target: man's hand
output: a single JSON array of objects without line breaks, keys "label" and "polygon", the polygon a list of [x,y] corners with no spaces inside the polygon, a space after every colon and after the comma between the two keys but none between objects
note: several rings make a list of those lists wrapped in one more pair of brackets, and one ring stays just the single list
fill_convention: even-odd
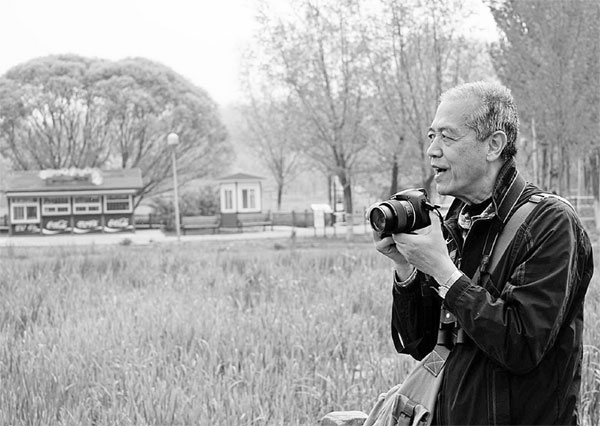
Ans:
[{"label": "man's hand", "polygon": [[446,243],[442,233],[441,224],[440,220],[435,212],[429,212],[431,221],[431,225],[425,228],[414,231],[414,233],[401,233],[392,235],[395,242],[394,247],[404,259],[422,272],[431,276],[440,284],[445,283],[457,269],[450,257],[447,250]]},{"label": "man's hand", "polygon": [[382,238],[380,233],[373,231],[373,239],[376,249],[381,253],[392,260],[395,264],[396,273],[398,274],[398,278],[402,281],[408,278],[415,268],[408,263],[404,257],[398,250],[395,242],[392,236],[386,236]]}]

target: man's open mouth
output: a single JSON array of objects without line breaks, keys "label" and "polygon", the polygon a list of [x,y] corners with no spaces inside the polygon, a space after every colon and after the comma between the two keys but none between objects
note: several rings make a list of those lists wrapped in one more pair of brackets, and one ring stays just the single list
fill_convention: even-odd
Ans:
[{"label": "man's open mouth", "polygon": [[445,168],[437,167],[433,167],[434,172],[436,177],[441,175],[442,174],[448,170]]}]

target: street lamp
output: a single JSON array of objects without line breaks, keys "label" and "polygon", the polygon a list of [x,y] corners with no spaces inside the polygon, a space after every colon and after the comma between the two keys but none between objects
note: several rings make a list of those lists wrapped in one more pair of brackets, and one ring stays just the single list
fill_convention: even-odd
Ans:
[{"label": "street lamp", "polygon": [[175,133],[170,133],[167,137],[167,144],[171,147],[172,161],[173,180],[174,188],[174,197],[175,217],[175,221],[176,231],[178,242],[180,239],[180,218],[179,211],[178,188],[177,176],[176,155],[176,147],[179,142],[179,136]]}]

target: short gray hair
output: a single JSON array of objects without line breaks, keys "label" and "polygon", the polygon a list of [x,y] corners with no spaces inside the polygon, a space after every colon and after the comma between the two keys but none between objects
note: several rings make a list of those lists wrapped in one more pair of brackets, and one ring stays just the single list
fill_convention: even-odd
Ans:
[{"label": "short gray hair", "polygon": [[465,117],[465,124],[475,131],[479,141],[483,141],[499,129],[507,135],[507,143],[501,155],[505,160],[515,157],[517,150],[517,140],[519,128],[519,119],[516,106],[510,90],[501,84],[491,82],[480,81],[467,83],[449,89],[440,96],[440,101],[466,99],[474,97],[480,100],[480,105],[469,116]]}]

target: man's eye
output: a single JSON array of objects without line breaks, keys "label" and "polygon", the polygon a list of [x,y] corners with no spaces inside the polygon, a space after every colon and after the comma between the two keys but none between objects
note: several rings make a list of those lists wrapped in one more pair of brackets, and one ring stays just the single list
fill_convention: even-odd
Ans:
[{"label": "man's eye", "polygon": [[441,135],[443,140],[446,141],[456,141],[457,139],[449,135],[442,133]]}]

